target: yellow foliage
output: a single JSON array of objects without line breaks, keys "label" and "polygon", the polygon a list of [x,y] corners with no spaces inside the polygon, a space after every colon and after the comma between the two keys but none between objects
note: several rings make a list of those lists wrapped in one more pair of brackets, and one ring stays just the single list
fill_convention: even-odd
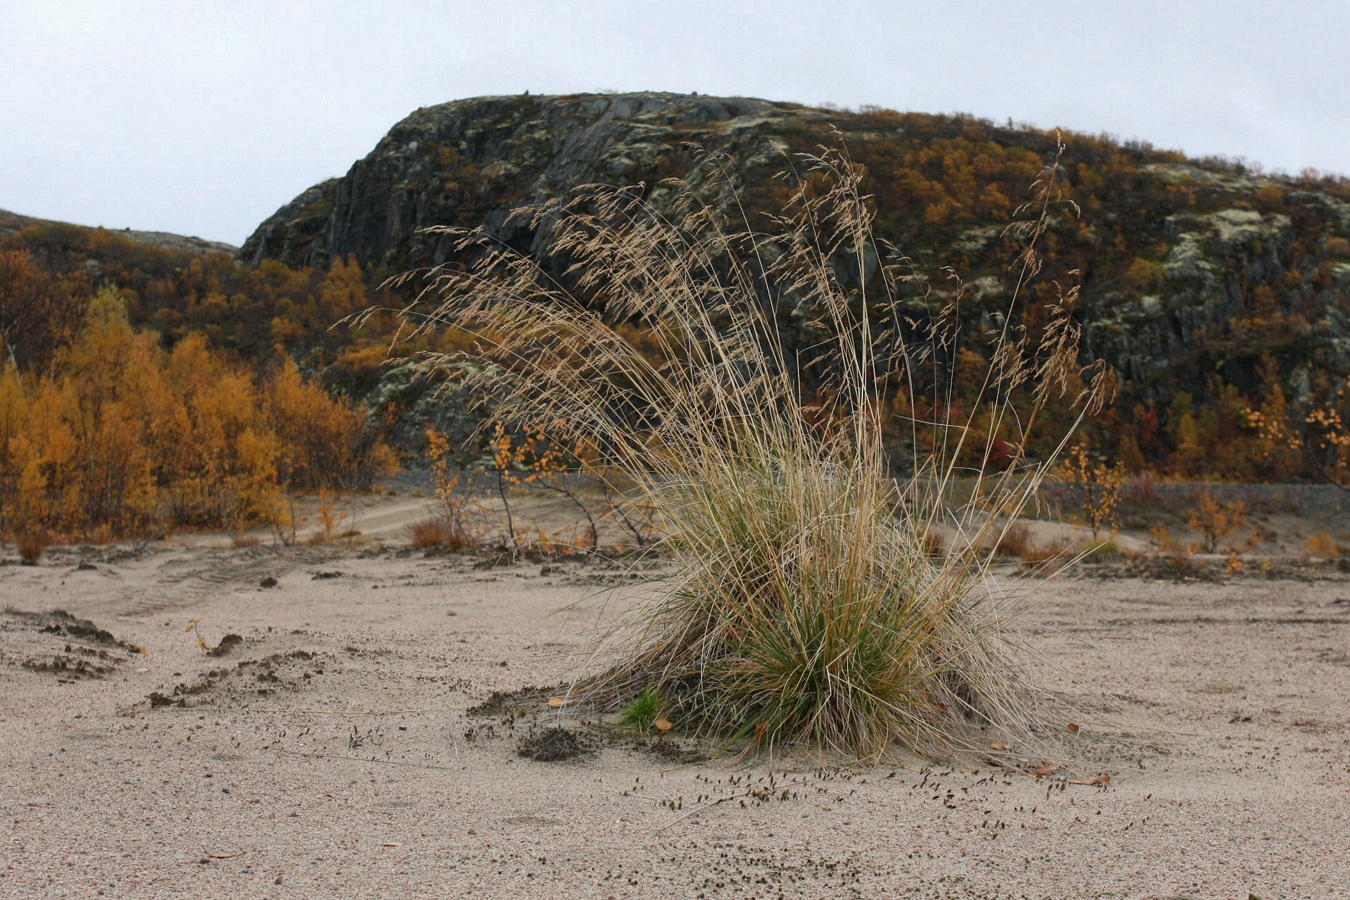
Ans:
[{"label": "yellow foliage", "polygon": [[1095,541],[1102,529],[1108,528],[1114,533],[1117,523],[1121,489],[1125,475],[1125,467],[1120,461],[1111,466],[1092,460],[1083,446],[1079,445],[1066,451],[1060,467],[1061,478],[1066,485],[1070,496],[1092,532]]},{"label": "yellow foliage", "polygon": [[1340,549],[1336,542],[1326,531],[1308,536],[1305,546],[1305,550],[1308,556],[1325,559],[1333,558],[1340,554]]},{"label": "yellow foliage", "polygon": [[280,482],[293,487],[306,486],[331,487],[350,490],[368,488],[372,479],[397,468],[392,452],[367,429],[364,416],[348,401],[333,398],[316,383],[303,381],[294,361],[288,359],[269,385],[266,398],[273,428],[280,442],[278,469]]},{"label": "yellow foliage", "polygon": [[141,532],[161,516],[186,524],[223,526],[236,530],[255,522],[282,523],[284,486],[359,486],[392,464],[392,455],[351,404],[330,398],[318,385],[305,383],[290,362],[265,393],[241,367],[209,348],[203,335],[190,332],[167,354],[152,332],[139,333],[128,323],[123,300],[107,288],[91,301],[82,327],[49,376],[21,375],[12,365],[0,370],[0,534],[37,533],[90,537]]},{"label": "yellow foliage", "polygon": [[1247,515],[1245,505],[1239,498],[1221,503],[1210,490],[1202,490],[1196,496],[1194,504],[1188,511],[1188,524],[1202,534],[1202,546],[1205,552],[1212,553],[1217,552],[1219,542],[1230,536],[1247,523]]}]

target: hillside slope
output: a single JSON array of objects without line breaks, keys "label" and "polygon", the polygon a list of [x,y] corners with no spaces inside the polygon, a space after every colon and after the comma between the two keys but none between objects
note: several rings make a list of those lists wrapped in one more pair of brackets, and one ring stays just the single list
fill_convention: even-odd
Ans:
[{"label": "hillside slope", "polygon": [[[509,209],[555,197],[584,182],[656,185],[662,177],[688,175],[698,164],[689,144],[732,155],[738,166],[737,181],[753,222],[780,197],[772,179],[797,153],[844,141],[855,159],[867,165],[879,212],[877,230],[936,282],[948,264],[962,275],[976,304],[993,310],[1007,298],[1014,247],[1001,233],[1037,172],[1055,153],[1055,136],[1035,129],[997,126],[971,117],[827,110],[753,99],[642,93],[638,94],[478,98],[420,109],[400,122],[344,176],[312,187],[265,221],[245,243],[237,258],[253,266],[272,256],[291,265],[325,265],[349,252],[368,267],[390,274],[446,260],[446,239],[420,231],[431,225],[485,226],[521,249],[539,249],[537,236],[503,224]],[[1046,246],[1049,272],[1082,280],[1089,353],[1110,360],[1140,397],[1179,388],[1201,395],[1216,372],[1247,390],[1258,384],[1262,357],[1272,355],[1295,394],[1308,394],[1318,376],[1350,374],[1350,183],[1332,178],[1294,180],[1261,176],[1225,160],[1200,161],[1102,137],[1067,134],[1061,175],[1066,193],[1083,214],[1057,220]]]},{"label": "hillside slope", "polygon": [[[138,231],[130,229],[112,230],[93,227],[92,231],[105,231],[129,240],[171,250],[181,250],[197,253],[217,253],[236,254],[240,248],[221,242],[163,232]],[[84,229],[88,227],[23,215],[0,209],[0,239],[34,226],[55,226],[76,229]]]}]

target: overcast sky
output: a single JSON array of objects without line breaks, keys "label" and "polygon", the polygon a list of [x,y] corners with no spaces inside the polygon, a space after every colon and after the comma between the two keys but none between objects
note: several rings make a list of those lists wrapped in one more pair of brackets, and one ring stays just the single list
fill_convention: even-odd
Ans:
[{"label": "overcast sky", "polygon": [[103,227],[169,231],[240,244],[258,223],[309,185],[346,172],[394,123],[419,106],[486,94],[661,90],[930,112],[953,112],[1142,140],[1197,156],[1221,154],[1292,173],[1307,167],[1350,175],[1350,2],[1290,0],[1080,0],[1058,3],[879,0],[595,0],[483,0],[320,2],[313,0],[104,0],[0,0],[0,209]]}]

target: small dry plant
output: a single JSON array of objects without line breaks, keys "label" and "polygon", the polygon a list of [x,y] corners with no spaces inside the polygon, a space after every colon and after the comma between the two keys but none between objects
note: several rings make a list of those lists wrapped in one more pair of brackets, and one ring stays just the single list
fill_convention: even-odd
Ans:
[{"label": "small dry plant", "polygon": [[37,565],[46,549],[51,543],[50,537],[43,531],[34,531],[20,534],[15,541],[22,563],[26,565]]},{"label": "small dry plant", "polygon": [[1021,521],[1006,526],[997,537],[995,545],[995,555],[1002,557],[1013,557],[1030,560],[1035,551],[1035,547],[1029,526]]},{"label": "small dry plant", "polygon": [[320,545],[330,543],[339,537],[354,537],[360,534],[348,526],[352,519],[351,512],[339,509],[341,494],[321,486],[318,499],[319,503],[316,513],[315,522],[320,527],[307,538],[306,543],[313,545]]},{"label": "small dry plant", "polygon": [[[957,296],[943,299],[913,287],[904,259],[871,239],[873,212],[859,190],[863,174],[841,151],[803,158],[790,205],[763,234],[740,219],[724,160],[704,156],[688,181],[662,183],[662,212],[645,202],[642,189],[588,187],[565,199],[515,214],[552,241],[548,260],[525,258],[482,231],[451,231],[458,253],[404,313],[412,325],[451,324],[479,338],[476,358],[431,356],[425,361],[495,403],[503,421],[585,441],[603,467],[621,472],[665,531],[659,543],[672,569],[631,628],[612,633],[625,642],[622,662],[576,686],[579,692],[615,711],[650,691],[664,698],[663,712],[676,726],[767,750],[797,742],[872,760],[898,745],[940,754],[973,741],[971,726],[990,724],[1029,734],[1028,696],[1004,627],[1013,611],[985,580],[1002,524],[1025,508],[1068,436],[1055,436],[1049,458],[1029,459],[1026,444],[1051,404],[1075,405],[1070,430],[1109,392],[1109,372],[1080,367],[1072,290],[1046,306],[1038,337],[1018,327],[1018,295],[1040,266],[1035,244],[1055,206],[1056,167],[1048,165],[1014,234],[1024,247],[1018,289],[994,331],[977,404],[982,423],[912,414],[901,422],[914,448],[910,478],[897,486],[883,441],[884,398],[898,386],[939,410],[952,410],[946,365],[961,337]],[[979,502],[951,500],[972,477]],[[785,323],[812,340],[788,342]]]},{"label": "small dry plant", "polygon": [[1340,549],[1338,545],[1328,532],[1323,531],[1306,537],[1305,550],[1306,555],[1313,558],[1332,559],[1339,555]]},{"label": "small dry plant", "polygon": [[449,441],[446,435],[429,427],[425,432],[436,503],[433,515],[415,523],[409,528],[414,544],[421,549],[441,548],[458,551],[481,543],[475,535],[471,534],[466,524],[465,505],[461,495],[461,475],[453,469]]},{"label": "small dry plant", "polygon": [[1247,524],[1247,513],[1245,505],[1239,498],[1221,502],[1208,488],[1198,492],[1191,507],[1187,511],[1187,524],[1201,534],[1201,549],[1207,553],[1217,553],[1221,542],[1231,536]]},{"label": "small dry plant", "polygon": [[1118,461],[1113,467],[1092,459],[1083,446],[1072,447],[1066,454],[1061,466],[1060,475],[1071,502],[1075,508],[1075,518],[1081,516],[1091,530],[1095,543],[1104,529],[1114,535],[1118,527],[1121,490],[1125,474],[1124,465]]},{"label": "small dry plant", "polygon": [[1153,525],[1149,530],[1151,541],[1159,553],[1165,556],[1173,563],[1182,567],[1190,566],[1191,548],[1184,542],[1172,536],[1170,529],[1160,525]]}]

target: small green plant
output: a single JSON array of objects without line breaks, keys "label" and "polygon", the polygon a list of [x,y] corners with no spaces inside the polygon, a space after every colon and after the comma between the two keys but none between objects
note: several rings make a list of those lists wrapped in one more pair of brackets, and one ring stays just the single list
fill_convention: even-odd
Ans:
[{"label": "small green plant", "polygon": [[1113,539],[1095,540],[1088,543],[1081,551],[1082,558],[1106,559],[1119,557],[1121,555],[1118,543]]},{"label": "small green plant", "polygon": [[619,721],[623,725],[632,727],[635,731],[644,732],[650,730],[663,713],[664,701],[660,688],[648,686],[629,703],[620,714]]}]

